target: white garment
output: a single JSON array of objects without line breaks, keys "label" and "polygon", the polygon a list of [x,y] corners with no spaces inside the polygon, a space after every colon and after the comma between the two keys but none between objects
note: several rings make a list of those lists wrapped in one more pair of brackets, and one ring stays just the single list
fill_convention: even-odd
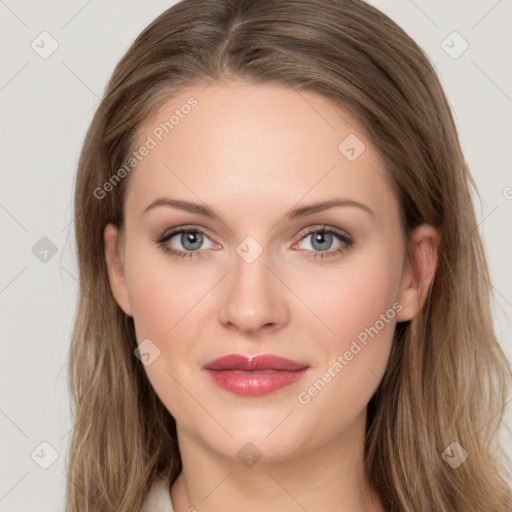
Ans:
[{"label": "white garment", "polygon": [[166,478],[159,478],[152,487],[143,505],[141,512],[174,512],[170,496],[170,481]]}]

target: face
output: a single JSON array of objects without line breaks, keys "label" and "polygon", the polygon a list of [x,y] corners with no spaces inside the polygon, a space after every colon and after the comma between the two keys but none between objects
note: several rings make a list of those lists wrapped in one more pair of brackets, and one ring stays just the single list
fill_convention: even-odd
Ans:
[{"label": "face", "polygon": [[[382,160],[356,120],[318,95],[277,86],[230,83],[189,89],[172,98],[140,129],[137,147],[150,146],[132,172],[126,196],[124,233],[116,250],[116,229],[109,224],[105,233],[112,291],[121,308],[134,318],[137,339],[149,356],[144,367],[153,388],[177,422],[179,432],[212,450],[233,458],[248,441],[253,443],[267,460],[284,459],[348,435],[364,419],[368,403],[385,371],[396,322],[410,319],[420,306],[416,276],[407,263],[405,239],[400,223],[399,206],[387,179]],[[261,367],[250,366],[264,354],[296,362],[278,371],[276,359],[261,359]],[[243,356],[231,368],[211,361],[232,354]],[[338,202],[334,207],[308,207],[329,202]]]}]

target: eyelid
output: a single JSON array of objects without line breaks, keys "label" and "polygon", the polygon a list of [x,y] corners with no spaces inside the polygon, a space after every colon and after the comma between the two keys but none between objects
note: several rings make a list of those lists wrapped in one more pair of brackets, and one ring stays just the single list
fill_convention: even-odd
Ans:
[{"label": "eyelid", "polygon": [[351,236],[346,230],[329,225],[325,224],[317,224],[319,225],[314,225],[307,228],[302,232],[299,236],[301,240],[307,236],[312,233],[319,232],[325,232],[337,234],[350,240],[352,240]]},{"label": "eyelid", "polygon": [[[212,239],[212,238],[205,229],[194,225],[181,225],[166,231],[163,235],[157,237],[154,241],[158,244],[164,244],[174,237],[185,232],[197,232],[205,236],[213,242],[211,243],[217,244]],[[184,251],[178,250],[175,252],[182,252],[199,253],[205,250],[197,251]]]},{"label": "eyelid", "polygon": [[209,237],[207,230],[198,226],[194,225],[181,225],[167,230],[161,235],[157,237],[156,241],[161,242],[167,240],[172,237],[184,231],[196,231],[200,233]]}]

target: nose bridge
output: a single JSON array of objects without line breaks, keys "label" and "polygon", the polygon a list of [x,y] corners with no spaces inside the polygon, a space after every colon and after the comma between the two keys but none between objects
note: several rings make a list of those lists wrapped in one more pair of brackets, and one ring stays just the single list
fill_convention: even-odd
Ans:
[{"label": "nose bridge", "polygon": [[257,332],[262,327],[268,328],[270,326],[276,328],[285,321],[286,309],[280,283],[271,270],[272,262],[270,251],[262,246],[255,238],[248,236],[236,248],[236,252],[233,263],[234,267],[228,282],[228,288],[220,309],[220,320],[224,323],[243,331]]}]

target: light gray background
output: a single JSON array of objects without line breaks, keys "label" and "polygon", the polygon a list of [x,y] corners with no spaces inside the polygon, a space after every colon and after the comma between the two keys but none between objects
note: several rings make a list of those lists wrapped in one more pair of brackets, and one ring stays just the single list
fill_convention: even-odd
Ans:
[{"label": "light gray background", "polygon": [[[0,273],[0,294],[2,346],[1,358],[0,425],[1,432],[0,511],[55,511],[64,509],[65,457],[71,424],[66,377],[67,354],[78,288],[73,242],[72,195],[76,165],[84,135],[113,68],[138,33],[173,2],[158,0],[143,1],[99,0],[46,1],[0,0],[0,37],[2,46],[0,75],[1,129],[1,153],[0,223],[2,238]],[[440,76],[455,116],[464,152],[483,198],[483,205],[478,207],[479,229],[485,240],[496,297],[494,308],[496,329],[508,358],[512,359],[511,329],[512,293],[511,265],[512,177],[510,170],[512,143],[512,76],[510,64],[512,0],[446,1],[407,0],[371,1],[391,17],[427,51]],[[31,48],[32,40],[42,48],[40,33],[47,30],[60,46],[45,60]],[[43,263],[31,250],[45,236],[56,246],[56,254]],[[470,46],[457,58],[452,57],[463,48],[463,41],[449,34],[456,30]],[[59,455],[47,470],[38,465],[51,462],[52,450],[41,442],[48,442]],[[503,428],[503,439],[510,444],[511,434]],[[508,426],[512,414],[507,406]]]}]

